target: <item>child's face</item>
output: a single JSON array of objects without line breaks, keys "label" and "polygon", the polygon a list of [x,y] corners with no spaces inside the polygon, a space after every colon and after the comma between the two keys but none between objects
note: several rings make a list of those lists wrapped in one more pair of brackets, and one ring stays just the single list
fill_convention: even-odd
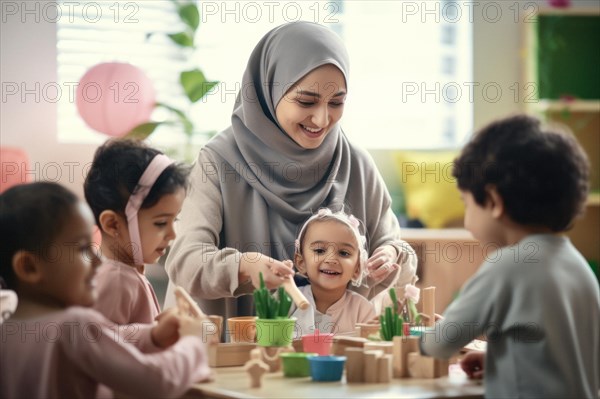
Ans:
[{"label": "child's face", "polygon": [[74,207],[70,218],[63,227],[61,232],[53,241],[40,259],[42,274],[38,287],[49,297],[55,299],[62,307],[73,306],[92,306],[96,298],[94,279],[96,269],[101,263],[92,242],[92,234],[95,223],[92,212],[85,203],[80,202]]},{"label": "child's face", "polygon": [[159,201],[152,207],[140,210],[138,214],[138,221],[140,232],[141,243],[143,250],[143,259],[145,263],[155,263],[165,252],[170,243],[176,236],[174,229],[174,222],[181,209],[183,201],[185,197],[185,190],[181,188],[171,194],[167,194],[161,197]]},{"label": "child's face", "polygon": [[496,219],[492,217],[492,211],[490,206],[482,206],[478,204],[473,196],[470,192],[461,190],[461,197],[465,205],[465,209],[464,224],[466,229],[469,230],[476,239],[483,243],[493,243],[500,245],[499,239],[497,232],[498,231]]},{"label": "child's face", "polygon": [[301,250],[301,257],[296,258],[296,265],[299,270],[306,273],[312,285],[327,289],[345,289],[350,281],[358,276],[360,270],[359,261],[360,252],[355,236],[349,227],[340,222],[332,220],[325,221],[313,221],[307,228]]},{"label": "child's face", "polygon": [[280,125],[289,136],[300,146],[307,149],[314,149],[319,147],[331,129],[342,117],[346,92],[345,80],[341,71],[333,65],[328,64],[315,69],[298,82],[280,101],[276,108],[276,117]]}]

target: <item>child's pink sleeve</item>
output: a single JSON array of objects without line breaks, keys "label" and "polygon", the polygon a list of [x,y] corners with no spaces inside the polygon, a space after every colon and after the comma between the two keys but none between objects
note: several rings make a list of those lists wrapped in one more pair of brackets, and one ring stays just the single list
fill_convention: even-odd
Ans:
[{"label": "child's pink sleeve", "polygon": [[[185,393],[192,383],[203,380],[210,374],[204,345],[201,338],[188,336],[182,338],[170,348],[150,354],[139,351],[153,352],[159,349],[152,343],[150,335],[151,327],[142,325],[123,326],[117,330],[98,313],[88,310],[85,314],[86,321],[80,324],[80,331],[74,333],[71,345],[65,345],[63,349],[68,357],[96,381],[122,394],[143,397],[178,397]],[[129,334],[126,328],[131,328]]]}]

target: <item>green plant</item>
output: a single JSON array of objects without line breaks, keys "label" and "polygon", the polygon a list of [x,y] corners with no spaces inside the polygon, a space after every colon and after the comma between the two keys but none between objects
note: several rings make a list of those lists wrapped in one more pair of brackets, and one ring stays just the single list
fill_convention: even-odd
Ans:
[{"label": "green plant", "polygon": [[403,336],[403,320],[399,313],[399,309],[396,292],[394,288],[390,288],[389,293],[393,306],[389,306],[385,308],[385,313],[380,316],[380,334],[385,341],[392,341],[394,336]]},{"label": "green plant", "polygon": [[[188,60],[196,49],[195,42],[196,33],[200,25],[200,15],[196,0],[171,0],[181,21],[184,28],[181,32],[171,33],[166,35],[172,43],[180,48],[184,59]],[[158,122],[152,121],[139,125],[128,133],[128,137],[144,139],[154,132],[159,125],[180,125],[190,144],[193,135],[198,132],[193,122],[182,109],[163,103],[157,103],[155,107],[166,109],[173,119]],[[190,106],[201,100],[219,82],[207,80],[202,70],[198,68],[182,71],[179,77],[179,83],[188,101]],[[146,39],[152,37],[155,33],[151,32],[146,34]]]},{"label": "green plant", "polygon": [[277,297],[274,297],[266,287],[262,273],[259,274],[260,282],[260,288],[254,290],[253,295],[257,314],[260,319],[268,319],[287,318],[289,310],[291,306],[291,299],[282,287],[279,287]]}]

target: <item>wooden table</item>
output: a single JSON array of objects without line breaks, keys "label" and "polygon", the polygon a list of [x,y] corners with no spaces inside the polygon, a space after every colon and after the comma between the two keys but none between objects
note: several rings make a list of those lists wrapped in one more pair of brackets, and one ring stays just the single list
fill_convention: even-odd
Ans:
[{"label": "wooden table", "polygon": [[357,398],[483,398],[484,386],[477,382],[464,380],[453,382],[446,377],[437,379],[394,379],[388,384],[363,384],[357,383],[347,384],[344,376],[340,382],[312,382],[311,377],[301,378],[285,378],[281,372],[264,374],[261,388],[249,388],[249,378],[242,367],[226,367],[214,369],[216,374],[214,382],[197,384],[183,397],[187,399],[198,398],[306,398],[314,399],[319,398],[333,399],[338,398],[350,399]]}]

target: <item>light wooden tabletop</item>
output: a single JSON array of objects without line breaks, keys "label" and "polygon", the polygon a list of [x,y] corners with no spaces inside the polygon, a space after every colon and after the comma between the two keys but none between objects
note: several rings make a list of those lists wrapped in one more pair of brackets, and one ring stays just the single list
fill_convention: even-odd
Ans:
[{"label": "light wooden tabletop", "polygon": [[357,398],[482,398],[484,391],[483,385],[474,381],[462,380],[454,381],[447,377],[436,379],[393,379],[391,383],[368,384],[364,383],[347,384],[344,376],[340,382],[312,382],[311,377],[301,378],[285,378],[281,372],[264,374],[261,388],[249,388],[250,384],[248,375],[244,371],[242,367],[215,368],[215,381],[208,383],[197,384],[183,397],[187,399],[196,398],[306,398],[325,398],[329,399],[338,398],[350,399]]}]

